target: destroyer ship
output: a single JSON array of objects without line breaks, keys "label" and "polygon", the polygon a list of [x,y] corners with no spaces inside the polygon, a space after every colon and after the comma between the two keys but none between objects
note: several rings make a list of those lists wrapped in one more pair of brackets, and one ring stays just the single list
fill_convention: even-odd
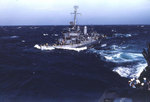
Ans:
[{"label": "destroyer ship", "polygon": [[70,26],[67,31],[62,33],[63,35],[63,37],[58,39],[58,40],[55,44],[51,45],[50,46],[47,42],[45,45],[40,45],[36,44],[34,47],[38,49],[45,50],[47,50],[62,49],[69,50],[80,51],[85,50],[89,48],[94,46],[95,45],[99,44],[101,41],[105,36],[101,34],[99,34],[96,32],[95,31],[88,33],[88,29],[87,26],[82,26],[83,31],[81,31],[81,27],[77,25],[77,15],[81,13],[79,13],[77,12],[78,8],[78,6],[74,6],[74,12],[72,13],[74,16],[74,21],[72,22],[70,22]]}]

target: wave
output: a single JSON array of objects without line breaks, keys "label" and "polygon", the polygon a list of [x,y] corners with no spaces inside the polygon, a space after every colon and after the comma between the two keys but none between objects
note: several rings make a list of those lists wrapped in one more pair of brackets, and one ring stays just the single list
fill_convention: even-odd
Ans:
[{"label": "wave", "polygon": [[24,42],[23,43],[27,41],[23,40],[20,42]]},{"label": "wave", "polygon": [[114,45],[110,46],[111,50],[119,50],[121,48],[117,45]]},{"label": "wave", "polygon": [[5,37],[0,37],[2,39],[15,39],[20,37],[18,36],[3,36]]},{"label": "wave", "polygon": [[108,45],[106,44],[102,44],[101,47],[106,47]]},{"label": "wave", "polygon": [[136,61],[144,60],[143,55],[139,53],[124,52],[118,51],[112,51],[102,50],[98,50],[92,49],[94,50],[90,50],[94,53],[98,53],[96,54],[102,55],[100,56],[105,58],[105,61],[117,63],[131,62]]},{"label": "wave", "polygon": [[60,35],[56,34],[52,34],[53,36],[58,37]]},{"label": "wave", "polygon": [[110,62],[114,63],[119,67],[115,67],[113,70],[113,71],[118,73],[121,77],[126,77],[130,78],[135,77],[139,77],[141,73],[144,69],[146,66],[147,65],[145,60],[143,56],[140,52],[137,52],[133,49],[128,50],[127,47],[131,45],[124,46],[126,45],[119,45],[121,46],[116,45],[112,45],[101,49],[102,50],[98,50],[94,49],[95,48],[89,50],[90,52],[95,53],[99,55],[100,55],[102,61],[103,60],[107,62]]},{"label": "wave", "polygon": [[113,71],[118,73],[121,77],[134,78],[138,78],[143,70],[144,70],[147,65],[147,63],[138,63],[137,65],[124,67],[125,66],[120,66],[114,69],[113,70]]},{"label": "wave", "polygon": [[32,26],[34,27],[31,27],[29,28],[34,30],[39,28],[40,27],[36,27]]},{"label": "wave", "polygon": [[43,36],[48,36],[50,34],[44,33]]},{"label": "wave", "polygon": [[14,39],[15,38],[19,38],[19,36],[10,36],[10,38]]},{"label": "wave", "polygon": [[21,29],[23,27],[17,27],[17,29]]},{"label": "wave", "polygon": [[128,37],[132,37],[132,35],[130,34],[123,34],[117,33],[112,35],[114,36],[112,37],[118,37],[116,38],[120,37],[118,38]]},{"label": "wave", "polygon": [[130,62],[137,61],[143,59],[143,58],[142,54],[134,53],[128,53],[120,52],[116,52],[118,53],[113,53],[108,55],[104,55],[104,57],[105,57],[107,61],[115,62],[119,63],[118,62],[120,63],[121,61],[121,63],[126,62]]}]

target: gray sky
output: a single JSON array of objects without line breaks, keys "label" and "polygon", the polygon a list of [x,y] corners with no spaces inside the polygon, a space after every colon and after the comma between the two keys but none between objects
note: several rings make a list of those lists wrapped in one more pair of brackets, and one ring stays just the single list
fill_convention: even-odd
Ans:
[{"label": "gray sky", "polygon": [[73,5],[78,5],[79,7],[79,12],[83,14],[78,16],[78,24],[95,24],[99,25],[104,24],[104,25],[111,24],[150,24],[150,0],[0,0],[0,25],[65,25],[69,23],[73,18],[74,17],[70,14],[73,10]]}]

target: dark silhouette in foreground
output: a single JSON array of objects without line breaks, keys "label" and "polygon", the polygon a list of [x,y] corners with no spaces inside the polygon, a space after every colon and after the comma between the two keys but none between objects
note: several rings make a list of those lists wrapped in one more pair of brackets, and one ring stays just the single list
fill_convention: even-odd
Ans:
[{"label": "dark silhouette in foreground", "polygon": [[150,91],[150,44],[149,44],[147,49],[143,49],[143,53],[142,53],[144,57],[147,62],[147,66],[148,65],[145,69],[141,74],[139,78],[139,80],[147,79],[145,81],[146,86],[145,84],[145,89]]}]

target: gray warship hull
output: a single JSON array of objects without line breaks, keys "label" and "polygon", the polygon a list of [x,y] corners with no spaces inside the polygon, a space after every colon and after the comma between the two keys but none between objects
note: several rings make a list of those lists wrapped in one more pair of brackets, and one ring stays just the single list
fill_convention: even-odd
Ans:
[{"label": "gray warship hull", "polygon": [[101,40],[96,40],[94,41],[85,43],[78,46],[76,48],[86,47],[89,48],[93,47],[101,43]]},{"label": "gray warship hull", "polygon": [[80,51],[87,50],[87,49],[95,46],[99,44],[100,44],[101,40],[97,40],[93,41],[87,41],[79,44],[67,45],[58,45],[56,46],[52,45],[54,46],[46,45],[42,45],[44,46],[36,44],[34,47],[41,50],[52,50],[57,49],[70,50],[78,51],[79,52]]}]

